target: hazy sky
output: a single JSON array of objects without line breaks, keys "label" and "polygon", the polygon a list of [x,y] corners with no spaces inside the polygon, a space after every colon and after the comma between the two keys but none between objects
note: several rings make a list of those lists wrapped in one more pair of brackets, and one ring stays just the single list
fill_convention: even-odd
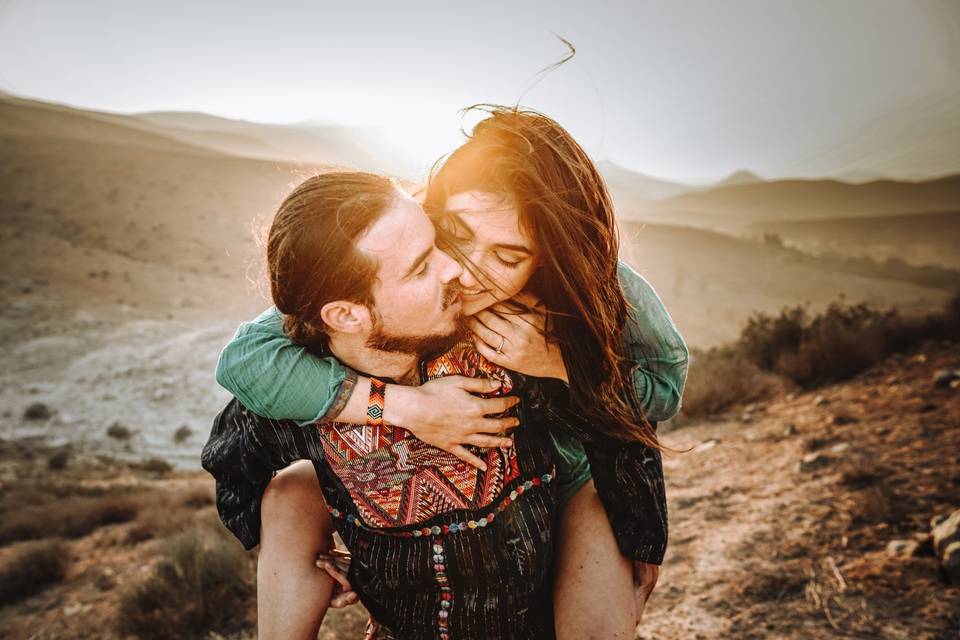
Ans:
[{"label": "hazy sky", "polygon": [[[860,170],[907,177],[960,171],[960,1],[875,0],[691,2],[486,1],[482,2],[244,1],[0,0],[0,89],[21,95],[114,111],[189,110],[273,123],[316,119],[385,128],[389,139],[426,163],[458,144],[459,109],[474,102],[523,103],[559,119],[592,154],[653,175],[686,180],[720,176],[745,167],[768,177],[792,175],[814,176]],[[566,53],[554,32],[576,45],[577,57],[524,94],[534,73]]]}]

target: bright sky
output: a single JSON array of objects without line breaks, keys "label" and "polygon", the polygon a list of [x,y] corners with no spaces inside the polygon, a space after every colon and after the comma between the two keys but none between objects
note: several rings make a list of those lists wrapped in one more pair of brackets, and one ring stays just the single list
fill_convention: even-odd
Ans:
[{"label": "bright sky", "polygon": [[[476,102],[514,103],[519,100],[560,120],[593,155],[650,174],[687,181],[715,177],[746,167],[767,177],[830,174],[854,169],[915,176],[960,171],[960,81],[960,1],[842,0],[690,2],[586,2],[575,0],[453,2],[263,1],[0,0],[0,88],[15,94],[111,111],[188,110],[267,122],[321,120],[383,128],[389,139],[425,165],[460,142],[458,109]],[[524,93],[536,71],[559,59],[566,51],[554,32],[575,43],[577,57]],[[901,143],[908,161],[891,156]]]}]

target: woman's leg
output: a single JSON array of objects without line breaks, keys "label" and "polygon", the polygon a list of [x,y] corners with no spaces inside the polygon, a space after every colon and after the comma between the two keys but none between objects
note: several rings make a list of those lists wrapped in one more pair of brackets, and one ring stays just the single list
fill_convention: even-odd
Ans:
[{"label": "woman's leg", "polygon": [[316,565],[316,554],[334,549],[333,535],[334,529],[312,462],[300,460],[277,474],[267,486],[261,504],[261,538],[257,569],[258,640],[315,640],[329,604],[334,586],[333,578]]},{"label": "woman's leg", "polygon": [[567,503],[561,514],[555,568],[554,605],[557,640],[575,639],[582,640],[594,639],[601,640],[634,638],[639,617],[634,596],[633,573],[633,562],[620,553],[604,508],[598,496],[592,479],[579,489]]}]

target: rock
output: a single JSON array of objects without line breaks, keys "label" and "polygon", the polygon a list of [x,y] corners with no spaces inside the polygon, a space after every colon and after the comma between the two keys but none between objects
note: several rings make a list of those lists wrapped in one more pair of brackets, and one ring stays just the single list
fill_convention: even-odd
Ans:
[{"label": "rock", "polygon": [[752,414],[748,411],[744,411],[740,416],[740,421],[744,423],[748,423],[752,422],[752,418],[753,418]]},{"label": "rock", "polygon": [[926,354],[921,353],[914,356],[913,360],[918,363],[923,363],[927,362],[927,358]]},{"label": "rock", "polygon": [[69,450],[65,449],[62,449],[49,456],[48,461],[48,467],[52,470],[62,470],[66,467],[70,454]]},{"label": "rock", "polygon": [[944,552],[948,546],[956,542],[960,542],[960,510],[956,510],[946,517],[934,518],[931,524],[932,528],[931,534],[934,552],[937,557],[942,559]]},{"label": "rock", "polygon": [[690,451],[693,453],[698,453],[706,451],[712,449],[720,442],[715,439],[711,439],[701,443],[695,447]]},{"label": "rock", "polygon": [[842,453],[848,450],[850,447],[849,443],[843,442],[835,445],[830,448],[831,453]]},{"label": "rock", "polygon": [[918,547],[916,555],[931,557],[935,554],[933,553],[932,536],[928,533],[921,532],[914,535],[914,538],[918,544]]},{"label": "rock", "polygon": [[796,425],[792,423],[788,423],[784,430],[784,435],[788,437],[796,435],[797,431]]},{"label": "rock", "polygon": [[819,395],[814,398],[814,402],[815,406],[824,406],[829,404],[829,399],[823,395]]},{"label": "rock", "polygon": [[941,559],[941,565],[949,580],[956,585],[960,585],[960,541],[949,544],[946,548]]},{"label": "rock", "polygon": [[953,381],[960,379],[960,372],[953,369],[942,369],[935,372],[933,376],[933,383],[936,388],[950,388]]},{"label": "rock", "polygon": [[920,544],[914,540],[892,540],[887,544],[886,551],[892,557],[896,557],[907,558],[917,556]]},{"label": "rock", "polygon": [[799,471],[803,473],[815,471],[823,468],[829,466],[832,461],[830,457],[822,453],[811,453],[804,456],[799,463]]},{"label": "rock", "polygon": [[175,442],[180,443],[190,438],[194,431],[187,425],[183,425],[175,431],[173,438]]},{"label": "rock", "polygon": [[952,380],[949,384],[949,388],[952,389],[956,389],[960,388],[960,379],[954,379],[956,380]]},{"label": "rock", "polygon": [[132,435],[132,431],[128,428],[118,422],[115,422],[109,426],[106,432],[107,436],[119,440],[128,440]]},{"label": "rock", "polygon": [[52,417],[52,410],[45,404],[41,402],[37,402],[28,406],[23,415],[24,419],[31,420],[47,420]]}]

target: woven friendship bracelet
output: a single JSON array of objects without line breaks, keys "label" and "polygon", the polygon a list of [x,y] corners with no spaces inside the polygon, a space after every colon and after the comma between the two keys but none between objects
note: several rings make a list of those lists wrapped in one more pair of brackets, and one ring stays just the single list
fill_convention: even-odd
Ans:
[{"label": "woven friendship bracelet", "polygon": [[370,377],[370,389],[367,412],[367,426],[374,427],[382,426],[384,413],[386,383],[378,379]]}]

